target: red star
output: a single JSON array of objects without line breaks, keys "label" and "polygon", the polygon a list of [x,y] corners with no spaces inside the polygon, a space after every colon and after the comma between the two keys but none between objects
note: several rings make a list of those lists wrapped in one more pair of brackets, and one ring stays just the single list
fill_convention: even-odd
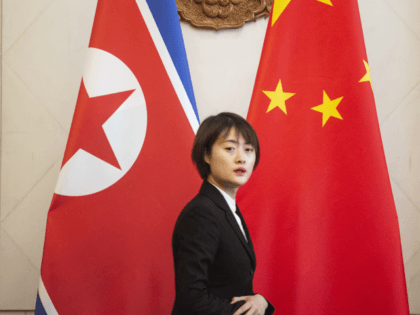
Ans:
[{"label": "red star", "polygon": [[90,98],[87,93],[83,80],[81,86],[77,102],[74,116],[65,154],[63,161],[63,166],[80,148],[117,168],[121,169],[117,159],[112,149],[102,126],[127,99],[132,94],[134,90],[127,91]]}]

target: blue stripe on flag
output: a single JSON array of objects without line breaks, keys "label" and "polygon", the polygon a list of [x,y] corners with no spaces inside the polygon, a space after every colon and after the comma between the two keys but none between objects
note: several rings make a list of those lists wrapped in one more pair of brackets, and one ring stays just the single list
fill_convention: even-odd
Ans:
[{"label": "blue stripe on flag", "polygon": [[146,0],[152,14],[171,57],[180,78],[183,84],[198,121],[199,123],[199,118],[194,95],[186,53],[181,29],[175,0],[163,0],[159,1],[155,0]]},{"label": "blue stripe on flag", "polygon": [[37,295],[37,297],[35,310],[35,314],[33,315],[47,315],[47,314],[41,301],[39,296],[39,292]]}]

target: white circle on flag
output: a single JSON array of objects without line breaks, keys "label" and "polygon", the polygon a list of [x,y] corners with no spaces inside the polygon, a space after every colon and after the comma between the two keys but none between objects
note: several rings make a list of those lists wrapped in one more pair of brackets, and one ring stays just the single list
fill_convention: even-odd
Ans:
[{"label": "white circle on flag", "polygon": [[80,196],[92,194],[106,189],[122,178],[129,170],[137,159],[143,145],[147,127],[147,110],[144,95],[139,83],[132,72],[120,59],[105,51],[94,48],[89,48],[88,57],[83,77],[85,88],[90,98],[105,95],[132,90],[136,90],[128,98],[102,126],[120,166],[121,170],[85,151],[80,148],[63,166],[59,175],[55,193],[68,196]]}]

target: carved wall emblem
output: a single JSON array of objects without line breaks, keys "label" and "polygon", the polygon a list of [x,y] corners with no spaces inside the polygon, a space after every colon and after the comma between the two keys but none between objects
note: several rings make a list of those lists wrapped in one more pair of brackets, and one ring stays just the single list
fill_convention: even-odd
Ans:
[{"label": "carved wall emblem", "polygon": [[247,22],[254,21],[260,17],[268,17],[271,10],[273,0],[176,0],[178,9],[181,19],[188,21],[195,27],[202,28],[208,28],[216,30],[224,29],[239,28],[243,26]]}]

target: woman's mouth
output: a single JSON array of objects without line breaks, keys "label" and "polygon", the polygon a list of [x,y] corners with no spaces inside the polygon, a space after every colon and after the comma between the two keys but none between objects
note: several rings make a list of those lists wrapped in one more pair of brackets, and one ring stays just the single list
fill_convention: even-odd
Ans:
[{"label": "woman's mouth", "polygon": [[245,174],[246,170],[243,168],[239,168],[234,171],[236,175],[239,175],[240,176]]}]

